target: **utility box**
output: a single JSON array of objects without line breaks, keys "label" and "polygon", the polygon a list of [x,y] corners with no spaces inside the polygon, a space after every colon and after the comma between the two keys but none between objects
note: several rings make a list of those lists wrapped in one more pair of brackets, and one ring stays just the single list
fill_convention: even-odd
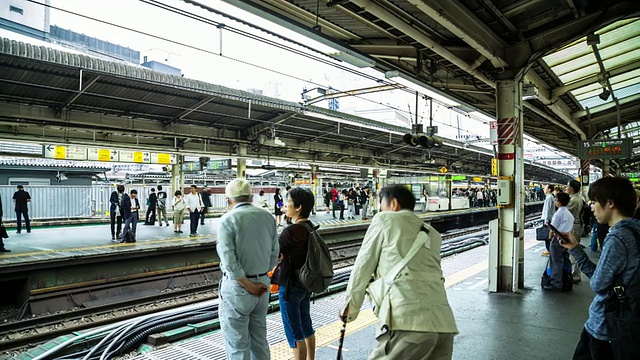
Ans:
[{"label": "utility box", "polygon": [[513,181],[509,179],[499,179],[497,183],[498,190],[497,201],[497,206],[511,206],[513,197]]}]

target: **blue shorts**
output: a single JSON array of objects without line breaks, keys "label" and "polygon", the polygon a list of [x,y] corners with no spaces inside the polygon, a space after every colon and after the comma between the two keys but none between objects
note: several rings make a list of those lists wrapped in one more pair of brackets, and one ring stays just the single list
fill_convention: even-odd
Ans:
[{"label": "blue shorts", "polygon": [[315,333],[312,324],[310,316],[310,298],[311,292],[299,286],[294,285],[290,287],[287,299],[285,299],[286,286],[279,286],[279,295],[280,311],[282,318],[286,337],[290,347],[296,348],[296,341],[302,341]]}]

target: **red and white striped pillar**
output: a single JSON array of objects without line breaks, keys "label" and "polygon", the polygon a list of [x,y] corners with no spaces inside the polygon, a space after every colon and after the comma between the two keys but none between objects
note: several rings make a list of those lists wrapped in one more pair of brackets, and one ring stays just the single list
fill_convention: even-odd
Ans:
[{"label": "red and white striped pillar", "polygon": [[512,194],[508,205],[499,206],[498,213],[498,243],[497,292],[513,292],[524,286],[524,175],[523,135],[522,116],[522,89],[521,76],[514,79],[499,80],[496,84],[496,95],[498,135],[497,157],[498,161],[498,179],[511,182]]}]

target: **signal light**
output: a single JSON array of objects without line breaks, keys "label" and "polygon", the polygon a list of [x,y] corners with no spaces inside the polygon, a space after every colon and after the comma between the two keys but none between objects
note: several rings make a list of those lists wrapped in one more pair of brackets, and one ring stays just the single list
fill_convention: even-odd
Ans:
[{"label": "signal light", "polygon": [[403,137],[404,142],[409,145],[413,146],[417,146],[418,144],[416,135],[409,134],[405,134]]},{"label": "signal light", "polygon": [[407,144],[413,146],[419,145],[422,147],[430,149],[435,147],[438,148],[442,146],[442,140],[434,136],[428,136],[421,134],[422,135],[408,134],[403,135],[403,141]]}]

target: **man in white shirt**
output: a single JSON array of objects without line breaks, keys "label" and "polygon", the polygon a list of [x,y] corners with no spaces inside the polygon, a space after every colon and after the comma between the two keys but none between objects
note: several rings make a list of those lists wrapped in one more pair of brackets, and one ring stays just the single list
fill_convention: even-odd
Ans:
[{"label": "man in white shirt", "polygon": [[[551,286],[543,286],[543,289],[559,291],[563,290],[563,271],[568,271],[570,266],[569,254],[567,249],[560,245],[558,238],[554,236],[551,241],[550,246],[550,262],[549,262]],[[574,218],[567,208],[570,198],[568,194],[561,192],[556,195],[556,205],[558,209],[553,216],[550,224],[554,226],[557,230],[563,233],[572,231],[574,222]],[[563,267],[568,267],[564,270]]]},{"label": "man in white shirt", "polygon": [[204,209],[204,205],[201,197],[197,192],[197,187],[195,184],[190,186],[190,193],[184,197],[184,202],[186,207],[189,212],[190,218],[190,236],[196,236],[199,222],[199,218],[201,213]]},{"label": "man in white shirt", "polygon": [[[546,196],[544,202],[541,218],[544,225],[550,224],[553,216],[555,212],[555,198],[553,194],[554,189],[554,185],[549,184],[544,187],[544,192]],[[549,256],[550,254],[549,250],[550,246],[550,240],[545,240],[546,251],[542,252],[542,256]]]},{"label": "man in white shirt", "polygon": [[440,258],[441,238],[437,231],[423,222],[414,212],[415,199],[410,190],[400,184],[383,188],[379,195],[381,212],[375,215],[366,233],[353,268],[346,293],[347,306],[341,311],[341,318],[348,309],[347,322],[357,319],[372,274],[375,279],[383,278],[398,263],[406,256],[424,226],[427,231],[427,240],[395,279],[388,296],[388,301],[383,301],[385,311],[380,311],[376,339],[378,344],[368,359],[424,359],[427,353],[429,359],[451,359],[454,335],[458,333],[454,317],[448,302],[445,290]]}]

